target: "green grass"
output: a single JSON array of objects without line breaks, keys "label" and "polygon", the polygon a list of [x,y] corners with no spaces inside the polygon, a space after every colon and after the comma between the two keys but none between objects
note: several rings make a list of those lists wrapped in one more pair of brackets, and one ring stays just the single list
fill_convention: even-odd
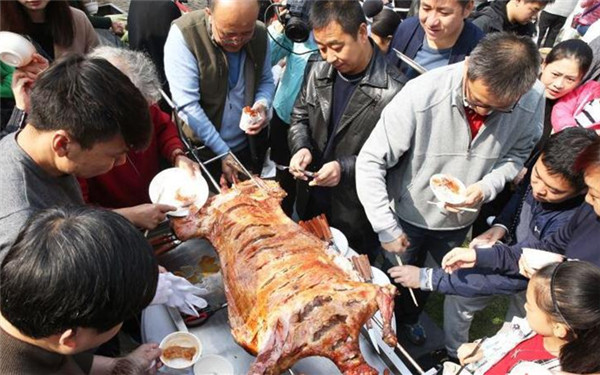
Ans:
[{"label": "green grass", "polygon": [[[470,341],[481,338],[485,336],[490,337],[494,335],[502,326],[508,305],[508,297],[504,296],[495,296],[491,303],[483,310],[475,314],[475,317],[471,326],[470,335]],[[432,293],[429,298],[424,310],[439,327],[443,327],[443,304],[444,296],[437,293]]]}]

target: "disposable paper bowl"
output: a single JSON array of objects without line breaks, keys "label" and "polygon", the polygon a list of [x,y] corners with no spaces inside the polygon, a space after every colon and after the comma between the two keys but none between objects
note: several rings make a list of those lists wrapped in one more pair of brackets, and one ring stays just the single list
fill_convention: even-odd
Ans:
[{"label": "disposable paper bowl", "polygon": [[549,264],[558,262],[562,262],[565,257],[559,254],[541,250],[528,248],[523,248],[523,255],[528,265],[532,268],[538,270]]},{"label": "disposable paper bowl", "polygon": [[460,366],[457,364],[449,361],[445,361],[443,365],[443,375],[456,375],[460,369]]},{"label": "disposable paper bowl", "polygon": [[195,364],[201,356],[202,350],[202,345],[200,340],[193,334],[186,332],[175,332],[166,336],[161,342],[159,346],[163,350],[171,346],[193,347],[196,348],[196,352],[191,362],[182,358],[166,359],[161,355],[160,359],[162,363],[171,368],[177,369],[181,369],[189,367]]},{"label": "disposable paper bowl", "polygon": [[197,174],[192,178],[187,171],[180,168],[170,168],[162,171],[154,177],[149,186],[149,196],[152,203],[158,203],[170,205],[177,207],[177,210],[167,213],[171,216],[187,216],[190,207],[186,207],[182,201],[177,199],[179,195],[193,195],[195,198],[193,205],[199,208],[203,206],[208,198],[209,190],[207,182],[201,175]]},{"label": "disposable paper bowl", "polygon": [[[466,188],[463,182],[452,176],[445,174],[436,174],[431,177],[429,183],[431,189],[436,198],[441,202],[453,204],[460,204],[464,202],[466,195]],[[456,192],[446,185],[441,182],[448,181],[458,190]]]},{"label": "disposable paper bowl", "polygon": [[2,31],[0,34],[0,60],[6,64],[15,67],[21,67],[27,65],[32,60],[33,54],[37,51],[30,41],[24,37],[18,34],[12,32]]},{"label": "disposable paper bowl", "polygon": [[197,363],[194,366],[194,375],[205,375],[209,374],[230,375],[234,375],[234,368],[232,364],[225,358],[221,356],[217,355],[206,355],[199,359]]}]

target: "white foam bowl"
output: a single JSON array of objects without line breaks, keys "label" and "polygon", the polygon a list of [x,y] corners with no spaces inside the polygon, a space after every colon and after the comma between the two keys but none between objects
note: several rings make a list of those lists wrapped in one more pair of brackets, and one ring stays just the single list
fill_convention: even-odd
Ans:
[{"label": "white foam bowl", "polygon": [[194,375],[210,375],[214,374],[225,375],[234,375],[234,368],[232,364],[225,358],[221,356],[212,354],[214,355],[207,355],[202,357],[198,361],[194,366]]},{"label": "white foam bowl", "polygon": [[536,249],[527,248],[523,248],[523,252],[522,256],[524,256],[527,263],[532,269],[538,270],[549,264],[560,262],[564,261],[564,256],[560,254],[550,252]]},{"label": "white foam bowl", "polygon": [[32,43],[28,39],[17,33],[2,31],[0,34],[0,60],[6,64],[15,67],[21,67],[27,65],[31,61],[36,50]]},{"label": "white foam bowl", "polygon": [[191,361],[182,358],[166,359],[162,354],[160,358],[163,364],[171,368],[177,369],[181,369],[190,367],[196,363],[200,359],[202,351],[202,342],[194,335],[187,332],[173,332],[165,337],[161,342],[159,346],[163,350],[168,347],[172,346],[193,347],[197,350]]},{"label": "white foam bowl", "polygon": [[[454,177],[450,175],[444,174],[435,174],[429,179],[429,184],[432,191],[436,198],[441,202],[453,204],[460,204],[465,201],[466,193],[466,188],[463,182]],[[458,193],[454,193],[447,188],[436,183],[439,180],[444,178],[451,181],[457,185],[459,189]]]}]

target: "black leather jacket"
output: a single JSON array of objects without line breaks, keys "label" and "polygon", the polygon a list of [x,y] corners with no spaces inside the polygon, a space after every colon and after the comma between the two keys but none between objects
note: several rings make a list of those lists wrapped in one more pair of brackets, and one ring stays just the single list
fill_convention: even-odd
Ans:
[{"label": "black leather jacket", "polygon": [[[307,148],[311,151],[313,160],[308,169],[316,172],[326,162],[336,160],[341,164],[342,175],[339,185],[331,188],[331,198],[330,211],[327,216],[331,224],[344,232],[349,238],[351,233],[365,229],[373,232],[356,194],[355,179],[355,161],[360,150],[378,121],[382,110],[405,84],[406,79],[396,68],[387,64],[384,55],[374,46],[374,53],[364,76],[351,96],[334,135],[334,143],[328,155],[323,155],[327,144],[328,126],[330,121],[334,79],[337,72],[331,65],[317,57],[311,57],[304,77],[304,81],[291,115],[291,123],[288,135],[289,146],[292,155],[302,148]],[[306,210],[307,198],[309,191],[307,184],[301,182],[298,187],[297,210],[301,217]]]}]

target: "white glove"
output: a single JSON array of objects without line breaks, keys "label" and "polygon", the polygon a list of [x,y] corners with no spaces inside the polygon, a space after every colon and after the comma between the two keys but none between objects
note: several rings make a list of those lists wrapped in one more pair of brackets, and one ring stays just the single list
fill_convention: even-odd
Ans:
[{"label": "white glove", "polygon": [[156,293],[153,300],[150,304],[165,304],[168,306],[176,308],[187,315],[198,316],[197,308],[201,309],[207,307],[207,303],[205,299],[198,297],[200,295],[205,295],[209,292],[206,289],[197,287],[192,284],[184,278],[176,276],[170,272],[160,273]]}]

